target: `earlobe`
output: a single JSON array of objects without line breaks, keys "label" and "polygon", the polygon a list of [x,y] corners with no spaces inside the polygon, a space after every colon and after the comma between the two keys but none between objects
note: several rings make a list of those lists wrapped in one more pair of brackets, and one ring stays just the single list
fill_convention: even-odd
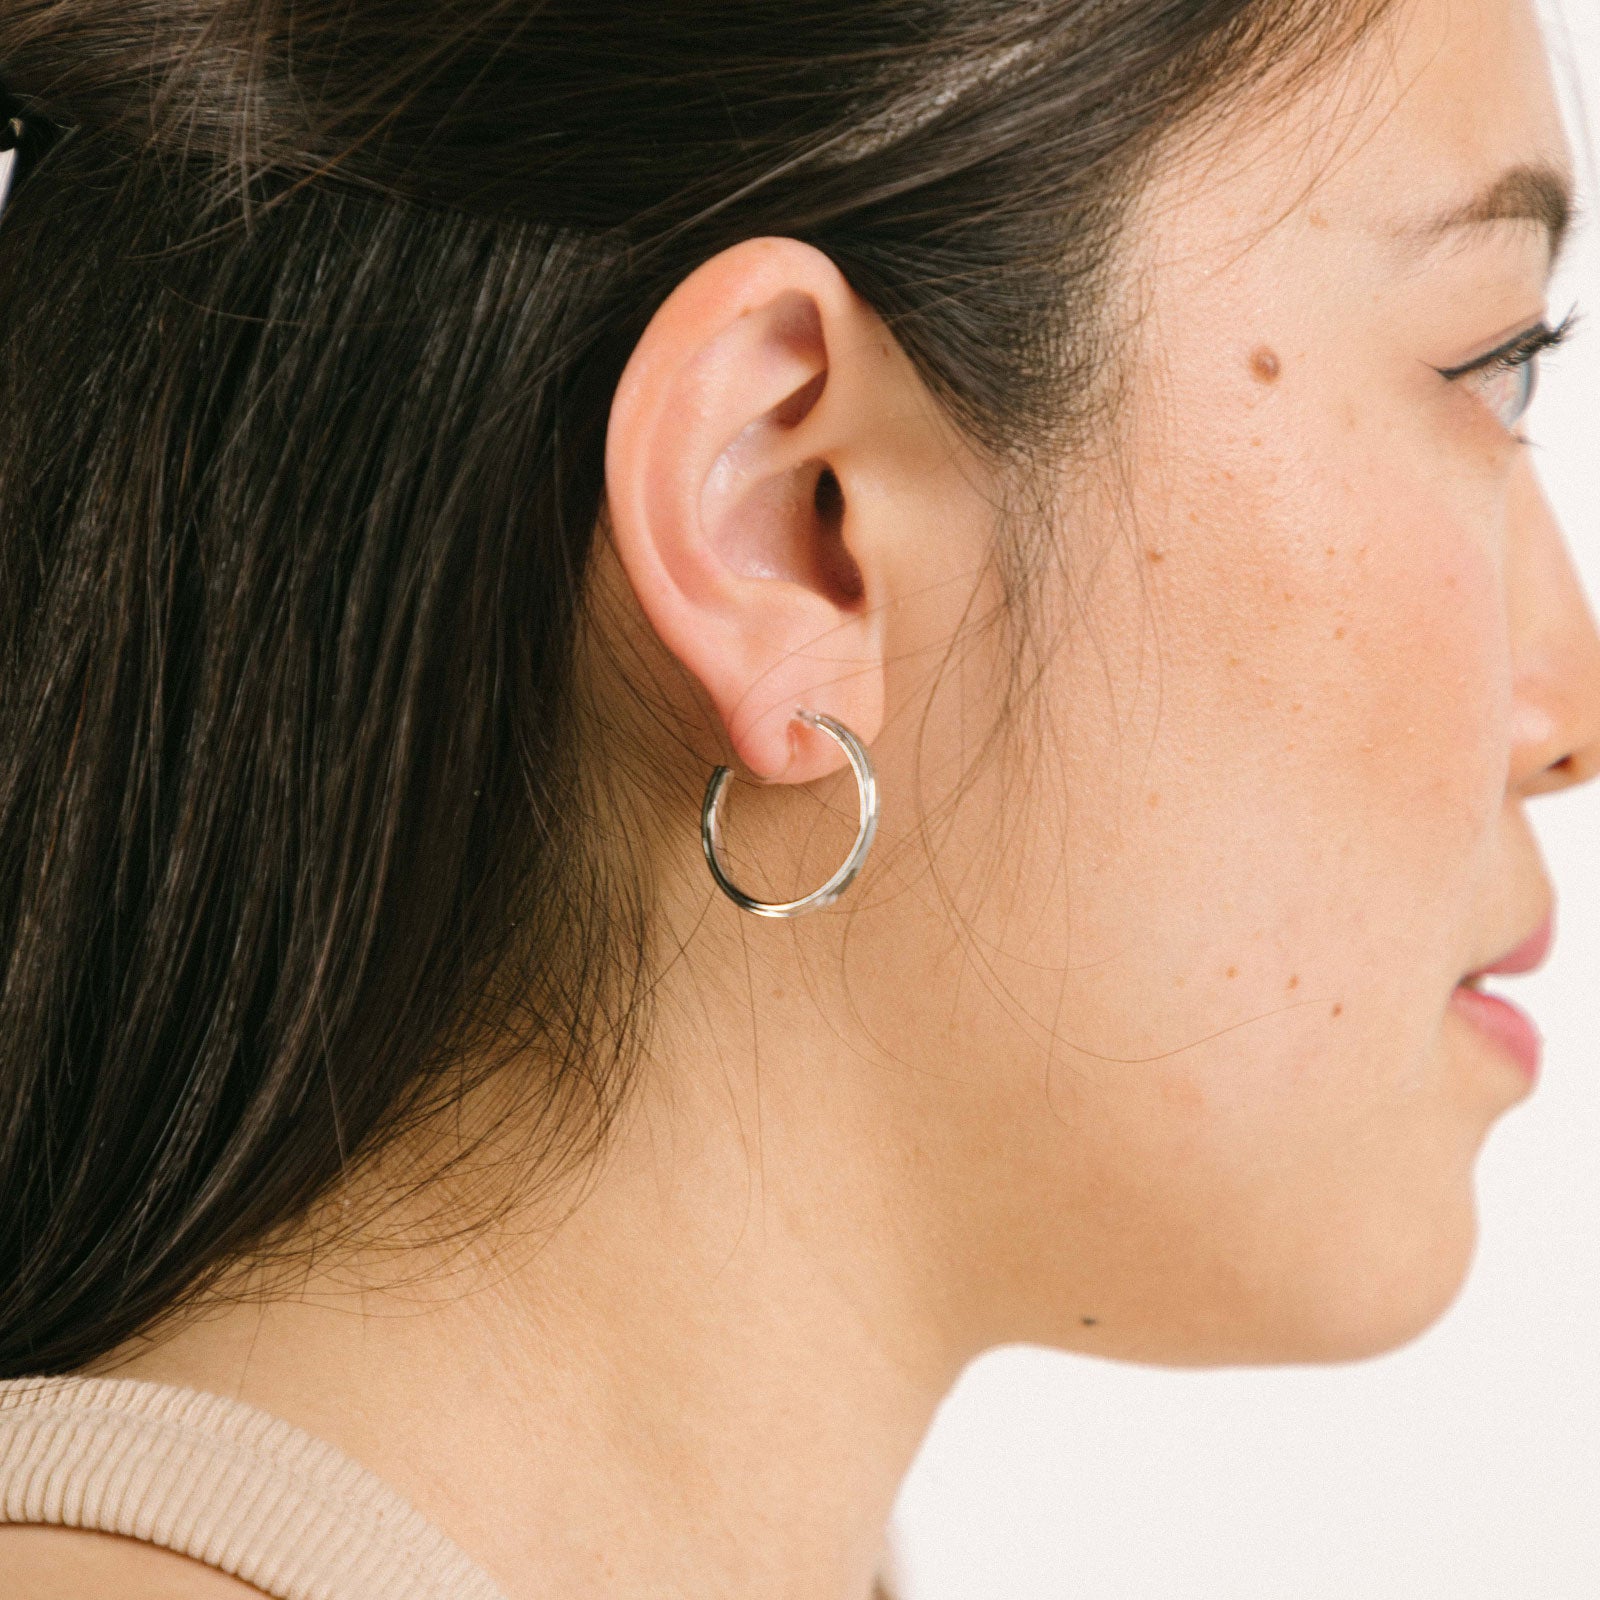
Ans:
[{"label": "earlobe", "polygon": [[874,532],[852,503],[851,479],[860,461],[860,398],[844,353],[859,347],[868,313],[825,255],[792,239],[750,240],[713,258],[684,281],[653,318],[620,381],[610,417],[606,460],[609,521],[618,556],[647,619],[665,644],[707,690],[740,761],[771,781],[810,782],[842,764],[837,745],[794,719],[799,708],[830,714],[869,742],[882,720],[883,656],[880,610],[874,606]]}]

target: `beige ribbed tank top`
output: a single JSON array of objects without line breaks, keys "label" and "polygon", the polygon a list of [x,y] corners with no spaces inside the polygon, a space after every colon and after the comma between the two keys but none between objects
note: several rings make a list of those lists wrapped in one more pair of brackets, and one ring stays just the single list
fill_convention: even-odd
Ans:
[{"label": "beige ribbed tank top", "polygon": [[220,1396],[137,1380],[68,1378],[0,1380],[0,1522],[52,1524],[127,1536],[179,1552],[238,1578],[278,1600],[505,1600],[502,1593],[472,1559],[383,1481],[329,1444],[261,1410]]}]

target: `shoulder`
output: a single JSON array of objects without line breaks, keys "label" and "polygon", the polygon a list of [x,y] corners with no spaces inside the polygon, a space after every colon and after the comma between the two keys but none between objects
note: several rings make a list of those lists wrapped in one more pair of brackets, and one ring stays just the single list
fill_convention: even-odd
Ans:
[{"label": "shoulder", "polygon": [[188,1557],[126,1537],[52,1525],[0,1524],[0,1571],[5,1572],[5,1600],[82,1600],[87,1594],[125,1600],[262,1600],[262,1591]]}]

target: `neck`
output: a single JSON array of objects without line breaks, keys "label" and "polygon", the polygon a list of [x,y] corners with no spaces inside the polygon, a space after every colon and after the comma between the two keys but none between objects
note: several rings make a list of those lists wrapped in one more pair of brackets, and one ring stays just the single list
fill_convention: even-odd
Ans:
[{"label": "neck", "polygon": [[[555,1227],[516,1211],[419,1272],[425,1249],[355,1251],[262,1298],[217,1303],[157,1343],[129,1349],[100,1369],[223,1393],[264,1408],[340,1447],[395,1486],[491,1573],[512,1600],[559,1594],[579,1600],[767,1595],[788,1600],[868,1600],[895,1492],[962,1358],[929,1331],[928,1285],[916,1282],[901,1209],[850,1190],[848,1175],[872,1168],[860,1156],[796,1144],[764,1049],[761,1118],[717,1074],[720,1107],[637,1103],[578,1200]],[[797,1097],[799,1121],[817,1118],[816,1094]],[[404,1257],[403,1282],[385,1263]]]}]

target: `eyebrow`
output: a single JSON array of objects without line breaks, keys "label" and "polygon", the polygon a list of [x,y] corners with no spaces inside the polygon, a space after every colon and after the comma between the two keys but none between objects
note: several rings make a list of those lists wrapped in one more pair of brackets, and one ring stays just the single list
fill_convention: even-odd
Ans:
[{"label": "eyebrow", "polygon": [[1409,224],[1398,230],[1400,238],[1420,253],[1431,250],[1452,233],[1506,221],[1527,221],[1543,227],[1548,235],[1551,270],[1569,241],[1577,210],[1574,181],[1569,173],[1545,163],[1521,163],[1506,169],[1472,197],[1422,221]]}]

